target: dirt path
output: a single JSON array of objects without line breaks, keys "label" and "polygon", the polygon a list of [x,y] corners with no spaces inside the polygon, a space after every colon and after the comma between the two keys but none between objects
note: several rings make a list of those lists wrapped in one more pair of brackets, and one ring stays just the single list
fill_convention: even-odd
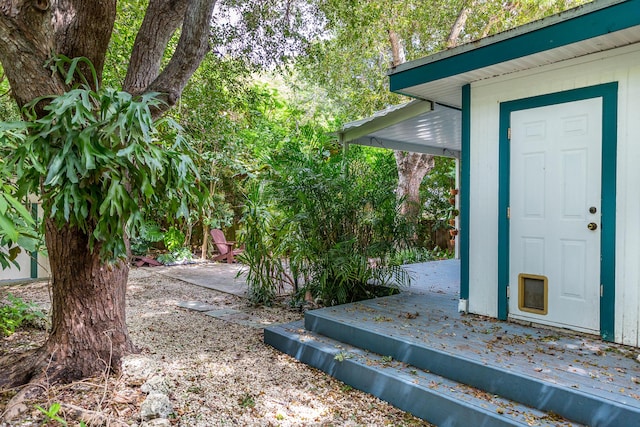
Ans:
[{"label": "dirt path", "polygon": [[[4,425],[41,425],[45,418],[35,405],[48,408],[56,402],[63,404],[60,414],[71,425],[79,425],[79,418],[95,415],[106,426],[174,425],[179,426],[421,426],[429,425],[371,396],[356,390],[265,345],[258,324],[281,323],[300,318],[301,314],[286,307],[251,308],[242,297],[192,285],[179,280],[140,269],[133,269],[129,279],[127,317],[131,336],[141,352],[130,359],[132,365],[143,363],[146,369],[145,379],[128,371],[120,377],[97,378],[65,386],[48,388],[46,401],[31,402],[33,409],[21,420]],[[173,413],[165,424],[141,423],[140,408],[148,393],[143,385],[154,376],[171,401]],[[38,304],[48,311],[49,299],[46,283],[0,287],[0,301],[9,293]],[[28,329],[1,340],[0,356],[12,351],[21,351],[37,344],[45,338],[42,330]],[[219,316],[213,317],[202,312],[180,307],[180,302],[195,301],[209,305]],[[0,393],[0,414],[13,393]]]}]

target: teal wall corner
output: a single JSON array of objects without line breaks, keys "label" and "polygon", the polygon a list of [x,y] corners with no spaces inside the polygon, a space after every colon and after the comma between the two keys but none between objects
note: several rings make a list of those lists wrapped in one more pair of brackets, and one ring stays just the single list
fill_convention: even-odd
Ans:
[{"label": "teal wall corner", "polygon": [[469,272],[470,252],[469,248],[470,238],[470,184],[471,180],[470,161],[470,143],[471,137],[470,133],[471,121],[471,88],[469,84],[462,86],[462,107],[461,160],[461,180],[460,203],[460,224],[461,232],[459,236],[459,253],[461,262],[460,281],[460,299],[468,300],[469,296]]}]

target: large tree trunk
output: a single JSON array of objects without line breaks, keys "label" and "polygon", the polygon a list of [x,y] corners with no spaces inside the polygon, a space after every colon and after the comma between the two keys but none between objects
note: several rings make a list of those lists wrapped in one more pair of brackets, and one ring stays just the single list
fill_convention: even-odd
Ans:
[{"label": "large tree trunk", "polygon": [[53,220],[47,220],[45,234],[52,279],[52,309],[51,330],[44,345],[34,351],[7,356],[0,361],[0,388],[9,388],[31,383],[32,387],[23,388],[10,402],[4,420],[10,420],[29,408],[22,403],[25,399],[34,398],[44,391],[47,385],[116,372],[120,369],[122,358],[135,350],[128,333],[125,311],[125,298],[129,268],[128,262],[121,260],[113,264],[105,264],[99,257],[100,246],[96,245],[93,252],[89,251],[87,235],[76,228],[66,226],[58,227]]},{"label": "large tree trunk", "polygon": [[126,285],[129,268],[126,262],[120,261],[112,265],[104,264],[98,256],[99,246],[93,253],[88,250],[88,236],[76,228],[66,226],[58,227],[50,219],[46,223],[45,239],[50,255],[49,260],[52,278],[52,327],[44,346],[33,353],[30,358],[21,358],[19,368],[0,377],[0,386],[9,386],[44,377],[50,382],[67,382],[80,378],[89,377],[100,373],[118,371],[123,356],[134,350],[126,325],[125,306]]},{"label": "large tree trunk", "polygon": [[[118,370],[123,356],[134,350],[126,325],[125,298],[129,267],[125,259],[109,264],[100,258],[100,243],[90,251],[88,233],[68,225],[60,225],[51,219],[46,221],[45,241],[48,249],[52,281],[52,330],[43,347],[34,351],[0,361],[0,388],[14,387],[32,381],[65,382]],[[116,12],[115,0],[88,1],[81,0],[0,0],[0,59],[18,105],[22,106],[39,96],[61,94],[67,89],[63,79],[44,66],[53,53],[61,53],[69,57],[85,56],[92,61],[100,78]],[[129,80],[131,92],[159,91],[166,94],[167,109],[177,100],[190,77],[202,60],[208,49],[209,23],[216,0],[151,0],[145,21],[155,34],[142,34],[136,41],[135,52],[152,52],[143,58],[132,58]],[[182,22],[184,26],[176,53],[166,68],[160,72],[159,65],[170,36]],[[88,69],[81,69],[91,82]],[[166,45],[157,47],[158,39]],[[152,21],[167,18],[159,24]]]},{"label": "large tree trunk", "polygon": [[93,375],[100,372],[118,370],[122,357],[134,350],[126,325],[125,306],[126,287],[129,269],[127,261],[121,260],[113,264],[103,263],[99,256],[99,247],[92,252],[88,251],[88,237],[78,229],[65,226],[59,228],[50,219],[46,224],[46,244],[51,256],[49,260],[54,283],[52,291],[52,330],[45,345],[59,366],[56,379],[67,381]]},{"label": "large tree trunk", "polygon": [[394,152],[399,177],[397,189],[397,195],[401,198],[400,213],[406,217],[410,222],[417,223],[421,210],[419,189],[423,179],[435,166],[434,156],[425,154],[399,151]]},{"label": "large tree trunk", "polygon": [[[410,223],[417,224],[419,220],[419,216],[421,211],[419,190],[422,181],[426,175],[434,166],[434,156],[420,153],[412,153],[401,151],[394,151],[398,175],[398,183],[396,191],[397,196],[401,202],[400,208],[400,212]],[[405,61],[404,49],[402,47],[399,37],[395,31],[389,29],[388,34],[391,47],[392,57],[392,66],[394,67],[399,65]]]}]

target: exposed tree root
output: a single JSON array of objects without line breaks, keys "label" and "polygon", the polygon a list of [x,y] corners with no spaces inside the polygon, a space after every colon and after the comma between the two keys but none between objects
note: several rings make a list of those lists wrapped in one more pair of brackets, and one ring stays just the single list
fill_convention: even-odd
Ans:
[{"label": "exposed tree root", "polygon": [[46,379],[41,377],[39,378],[34,378],[15,395],[8,403],[5,412],[0,415],[0,421],[10,421],[15,419],[30,409],[25,403],[27,401],[37,399],[43,395],[47,387]]},{"label": "exposed tree root", "polygon": [[[118,371],[120,367],[120,359],[123,353],[116,360],[110,353],[105,361],[96,354],[87,354],[83,356],[71,355],[67,352],[56,350],[57,346],[49,342],[40,348],[20,354],[14,354],[0,358],[0,372],[4,373],[0,377],[0,390],[21,389],[8,403],[5,412],[0,415],[0,421],[10,421],[30,409],[24,402],[38,399],[53,384],[69,383],[76,380],[97,376],[103,376],[106,382],[110,373]],[[78,408],[67,408],[73,410]],[[81,363],[77,360],[82,359]]]},{"label": "exposed tree root", "polygon": [[37,349],[18,354],[11,354],[0,358],[0,370],[3,374],[0,377],[0,389],[8,389],[20,387],[28,383],[39,373],[41,373],[46,364],[46,360],[43,346]]},{"label": "exposed tree root", "polygon": [[20,354],[6,356],[0,360],[0,371],[7,373],[0,378],[0,389],[22,388],[8,403],[5,411],[0,417],[0,421],[9,421],[17,417],[28,410],[30,408],[23,402],[39,398],[47,389],[50,383],[48,373],[51,366],[52,357],[47,357],[46,345],[42,347]]},{"label": "exposed tree root", "polygon": [[91,425],[104,425],[107,419],[106,415],[98,411],[94,411],[71,404],[67,403],[62,403],[62,413],[67,414],[71,416],[76,419],[83,420],[86,424]]}]

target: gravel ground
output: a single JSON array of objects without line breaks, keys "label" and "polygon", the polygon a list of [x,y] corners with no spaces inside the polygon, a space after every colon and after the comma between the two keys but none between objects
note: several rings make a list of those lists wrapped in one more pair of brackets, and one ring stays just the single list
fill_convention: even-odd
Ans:
[{"label": "gravel ground", "polygon": [[[44,401],[29,402],[31,409],[22,418],[3,425],[42,425],[46,417],[35,407],[50,408],[55,402],[62,405],[59,415],[71,425],[79,425],[79,420],[92,416],[96,425],[117,426],[133,425],[222,426],[424,426],[431,425],[369,395],[354,389],[263,344],[263,330],[245,323],[284,323],[300,318],[302,314],[287,308],[286,304],[273,307],[250,307],[244,298],[196,286],[142,269],[132,269],[129,280],[127,310],[129,332],[140,353],[127,358],[123,375],[89,379],[69,385],[48,387]],[[174,411],[166,420],[143,423],[140,418],[140,408],[148,393],[148,383],[153,378],[169,398]],[[8,293],[36,303],[46,311],[50,306],[47,283],[0,287],[0,300],[4,300]],[[28,328],[0,341],[0,355],[29,348],[43,341],[45,333],[42,329]],[[220,309],[232,309],[242,312],[237,321],[222,320],[191,310],[178,307],[180,301],[199,301]],[[4,411],[8,401],[15,391],[0,393],[0,414]],[[143,366],[142,373],[133,371],[133,366]]]}]

